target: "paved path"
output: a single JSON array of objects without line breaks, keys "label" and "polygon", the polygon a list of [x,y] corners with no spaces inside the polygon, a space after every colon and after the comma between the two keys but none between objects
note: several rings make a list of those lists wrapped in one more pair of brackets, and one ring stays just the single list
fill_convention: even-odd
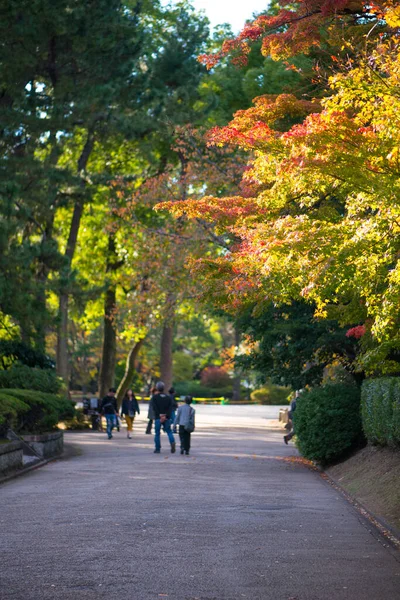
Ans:
[{"label": "paved path", "polygon": [[75,457],[55,462],[0,487],[0,530],[1,600],[102,600],[290,600],[398,600],[400,596],[400,558],[339,494],[316,473],[303,466],[297,459],[294,449],[283,444],[281,434],[267,428],[271,409],[260,407],[198,407],[197,429],[193,437],[193,452],[190,457],[169,454],[165,435],[161,455],[153,455],[152,438],[143,434],[144,419],[131,441],[121,432],[111,441],[96,432],[67,434],[68,444],[74,444]]}]

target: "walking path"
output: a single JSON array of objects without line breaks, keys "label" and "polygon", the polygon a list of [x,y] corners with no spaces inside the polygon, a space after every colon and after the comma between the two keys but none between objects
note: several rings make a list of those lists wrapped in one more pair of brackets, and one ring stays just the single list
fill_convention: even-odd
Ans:
[{"label": "walking path", "polygon": [[137,423],[132,441],[122,431],[109,442],[104,434],[94,432],[66,434],[67,444],[75,453],[67,460],[60,460],[0,486],[0,566],[0,600],[128,600],[345,600],[400,600],[400,557],[334,488],[300,462],[293,446],[284,446],[280,431],[268,429],[268,419],[277,415],[276,407],[197,407],[197,425],[190,457],[170,454],[167,439],[163,433],[161,455],[153,454],[153,438],[144,434],[144,418]]}]

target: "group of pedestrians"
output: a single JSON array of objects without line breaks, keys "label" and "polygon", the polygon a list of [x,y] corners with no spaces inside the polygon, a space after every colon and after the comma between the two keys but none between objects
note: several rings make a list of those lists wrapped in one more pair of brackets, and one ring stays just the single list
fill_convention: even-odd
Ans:
[{"label": "group of pedestrians", "polygon": [[[175,453],[176,445],[174,434],[178,432],[180,440],[180,453],[189,455],[191,443],[191,434],[195,428],[195,410],[190,406],[193,400],[192,396],[186,396],[184,405],[178,406],[173,387],[165,394],[164,383],[160,381],[156,385],[152,392],[149,405],[147,434],[151,434],[152,425],[154,421],[155,433],[154,437],[155,447],[154,453],[160,454],[161,450],[161,431],[166,432],[170,445],[171,453]],[[118,408],[115,388],[110,388],[108,394],[103,398],[100,409],[106,420],[106,428],[108,439],[112,439],[113,428],[117,426],[119,416],[125,417],[127,428],[127,437],[131,438],[134,421],[136,414],[140,414],[140,409],[136,398],[131,388],[127,393],[122,402],[120,414]]]}]

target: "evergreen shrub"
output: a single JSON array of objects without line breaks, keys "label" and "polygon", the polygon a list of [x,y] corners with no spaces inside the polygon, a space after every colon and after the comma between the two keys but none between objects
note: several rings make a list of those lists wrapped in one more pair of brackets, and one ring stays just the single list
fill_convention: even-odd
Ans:
[{"label": "evergreen shrub", "polygon": [[222,388],[212,388],[203,385],[199,382],[195,381],[177,381],[174,385],[174,387],[178,396],[192,395],[192,396],[200,398],[219,398],[223,397],[228,398],[232,398],[233,392],[232,385]]},{"label": "evergreen shrub", "polygon": [[15,389],[8,389],[4,390],[0,390],[0,427],[3,427],[3,437],[6,429],[11,426],[17,433],[41,434],[56,429],[59,421],[72,418],[74,415],[74,408],[73,403],[63,396],[36,391]]},{"label": "evergreen shrub", "polygon": [[392,377],[384,377],[364,381],[362,387],[361,400],[363,429],[369,442],[379,445],[383,445],[400,446],[400,378]]},{"label": "evergreen shrub", "polygon": [[360,391],[357,386],[340,383],[330,383],[305,392],[299,397],[294,415],[294,427],[297,438],[297,445],[304,457],[325,464],[335,461],[354,447],[360,444],[363,439],[360,410]]},{"label": "evergreen shrub", "polygon": [[8,429],[10,428],[17,428],[18,421],[20,417],[29,410],[29,405],[22,401],[8,394],[7,391],[0,390],[0,438],[2,439],[6,438]]},{"label": "evergreen shrub", "polygon": [[268,381],[260,389],[254,390],[251,394],[251,399],[252,401],[266,405],[280,405],[289,403],[290,388],[275,385]]},{"label": "evergreen shrub", "polygon": [[57,376],[55,371],[50,369],[33,368],[19,363],[16,363],[6,370],[0,370],[0,388],[35,390],[47,393],[57,394],[63,390],[64,385],[62,380]]}]

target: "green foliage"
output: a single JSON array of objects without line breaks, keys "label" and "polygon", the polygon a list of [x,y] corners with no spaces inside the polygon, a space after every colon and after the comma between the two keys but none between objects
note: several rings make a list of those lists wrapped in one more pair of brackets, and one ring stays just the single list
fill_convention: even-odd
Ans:
[{"label": "green foliage", "polygon": [[16,362],[18,362],[29,367],[37,367],[41,369],[51,369],[55,367],[54,362],[45,354],[18,340],[0,339],[0,364],[3,369],[7,369]]},{"label": "green foliage", "polygon": [[357,348],[356,340],[346,337],[346,328],[342,328],[337,321],[330,319],[318,319],[314,317],[315,308],[303,302],[298,301],[278,306],[270,303],[257,307],[251,307],[244,311],[236,323],[239,329],[257,343],[251,353],[237,358],[237,363],[245,369],[252,369],[258,372],[260,382],[270,378],[273,383],[289,386],[295,389],[318,385],[323,381],[325,368],[334,361],[338,362],[347,370],[352,372],[352,364],[356,356]]},{"label": "green foliage", "polygon": [[177,382],[190,380],[192,378],[194,371],[194,364],[193,359],[191,355],[181,351],[173,352],[173,365],[174,381]]},{"label": "green foliage", "polygon": [[362,432],[360,410],[360,391],[358,387],[341,384],[328,384],[303,393],[299,398],[294,416],[294,428],[296,433],[298,448],[305,458],[325,464],[335,461],[362,441]]},{"label": "green foliage", "polygon": [[268,405],[276,405],[285,404],[289,402],[288,398],[291,391],[290,388],[279,386],[273,384],[268,380],[265,385],[262,387],[253,391],[251,394],[251,400],[258,403]]},{"label": "green foliage", "polygon": [[0,438],[6,438],[7,431],[10,427],[17,428],[18,420],[25,413],[29,410],[29,405],[21,400],[15,398],[7,393],[9,391],[0,390]]},{"label": "green foliage", "polygon": [[3,403],[7,407],[3,417],[18,433],[26,433],[37,434],[47,432],[56,429],[58,422],[65,419],[71,419],[74,415],[74,410],[73,403],[64,396],[29,390],[6,389],[0,391],[0,404],[2,412],[3,410]]},{"label": "green foliage", "polygon": [[175,386],[176,393],[180,396],[191,395],[196,398],[196,397],[205,398],[220,398],[222,397],[231,398],[233,393],[232,386],[225,387],[221,388],[213,388],[202,385],[196,381],[183,381],[181,382],[177,382]]},{"label": "green foliage", "polygon": [[385,445],[400,445],[400,378],[391,377],[366,380],[363,384],[361,396],[362,420],[363,428],[368,441],[374,444]]},{"label": "green foliage", "polygon": [[57,394],[63,390],[64,385],[62,380],[56,374],[54,370],[34,368],[16,363],[9,369],[0,371],[0,388],[24,389],[41,391],[46,393]]}]

